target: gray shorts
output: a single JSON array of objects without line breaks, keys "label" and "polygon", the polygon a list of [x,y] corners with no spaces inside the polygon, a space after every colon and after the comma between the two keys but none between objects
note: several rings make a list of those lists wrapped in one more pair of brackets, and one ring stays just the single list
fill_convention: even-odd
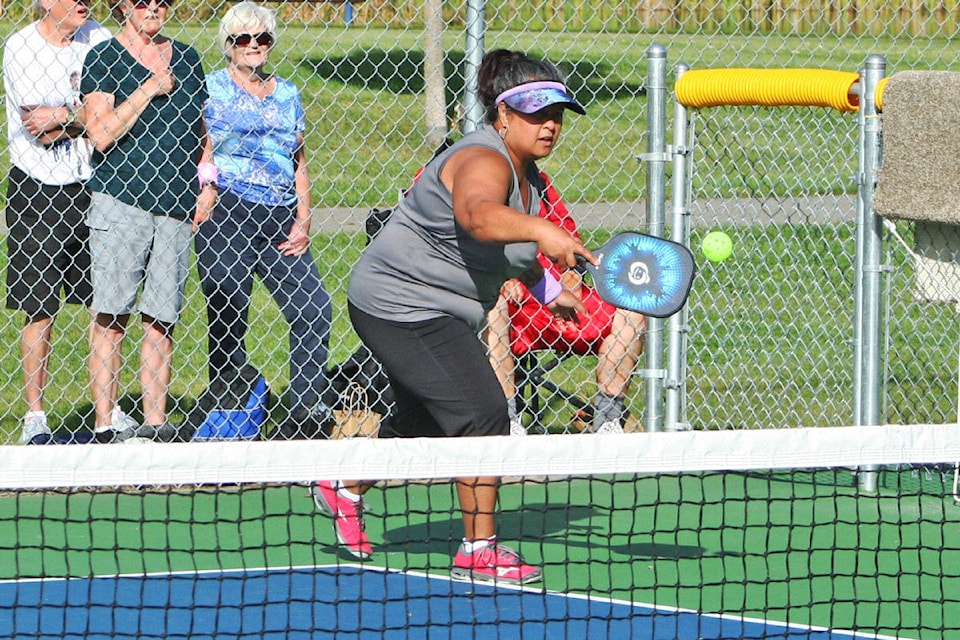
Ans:
[{"label": "gray shorts", "polygon": [[[191,223],[152,213],[124,203],[104,193],[94,192],[86,223],[90,230],[91,270],[93,289],[93,300],[91,308],[94,312],[112,315],[126,315],[136,312],[168,324],[177,322],[181,310],[188,273],[192,232]],[[137,306],[137,297],[142,285],[143,291]]]}]

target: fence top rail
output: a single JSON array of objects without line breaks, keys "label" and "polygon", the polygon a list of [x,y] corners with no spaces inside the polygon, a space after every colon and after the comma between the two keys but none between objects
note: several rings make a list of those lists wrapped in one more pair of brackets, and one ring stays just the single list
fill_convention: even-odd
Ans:
[{"label": "fence top rail", "polygon": [[860,77],[858,73],[819,69],[796,69],[722,68],[685,71],[678,79],[675,88],[676,98],[682,105],[692,108],[702,108],[724,106],[766,106],[771,107],[794,106],[827,107],[836,109],[842,112],[853,112],[859,108],[858,85]]}]

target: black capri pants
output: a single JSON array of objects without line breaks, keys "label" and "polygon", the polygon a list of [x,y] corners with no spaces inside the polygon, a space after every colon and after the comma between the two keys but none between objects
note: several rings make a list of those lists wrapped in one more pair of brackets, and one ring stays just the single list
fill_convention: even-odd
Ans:
[{"label": "black capri pants", "polygon": [[391,419],[382,426],[379,437],[426,437],[504,435],[510,433],[506,400],[501,386],[489,362],[486,351],[475,330],[462,320],[448,316],[417,322],[398,322],[381,319],[361,311],[352,304],[348,304],[349,316],[358,335],[383,366],[388,376],[395,395],[395,406]]}]

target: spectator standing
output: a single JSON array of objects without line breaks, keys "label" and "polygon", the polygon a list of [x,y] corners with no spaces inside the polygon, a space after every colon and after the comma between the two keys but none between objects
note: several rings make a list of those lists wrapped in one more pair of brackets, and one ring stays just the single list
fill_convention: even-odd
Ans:
[{"label": "spectator standing", "polygon": [[327,385],[325,369],[331,320],[330,300],[310,251],[310,184],[304,145],[305,115],[297,86],[265,69],[276,40],[276,19],[273,11],[248,1],[229,8],[221,22],[218,41],[228,64],[207,77],[210,98],[204,110],[209,141],[201,166],[217,177],[202,189],[201,204],[214,213],[197,231],[196,244],[201,285],[207,301],[210,380],[227,383],[249,363],[245,346],[254,276],[258,276],[278,304],[289,326],[290,364],[289,416],[279,427],[276,435],[283,438],[314,437],[333,422],[332,410],[321,400]]},{"label": "spectator standing", "polygon": [[[6,218],[8,231],[7,308],[25,312],[26,320],[21,332],[21,362],[27,411],[21,426],[21,443],[49,443],[51,436],[43,398],[49,379],[48,363],[52,350],[52,329],[62,301],[87,306],[91,303],[90,260],[87,229],[83,220],[90,203],[90,192],[84,183],[90,176],[90,144],[74,119],[81,105],[79,84],[84,58],[91,47],[112,37],[108,30],[90,19],[88,0],[35,0],[40,18],[9,37],[4,45],[3,70],[9,151],[11,166],[8,180]],[[118,413],[115,417],[119,422],[126,418]]]},{"label": "spectator standing", "polygon": [[[96,440],[103,442],[136,437],[166,440],[175,437],[177,431],[167,422],[166,407],[171,371],[174,327],[179,318],[188,271],[193,218],[202,215],[198,201],[198,164],[206,136],[201,110],[208,96],[199,54],[191,47],[163,36],[161,32],[171,13],[171,0],[118,0],[112,9],[123,28],[115,38],[95,46],[86,57],[81,84],[84,123],[93,146],[92,204],[87,221],[90,231],[93,291],[90,366],[91,389],[96,415]],[[139,370],[144,424],[133,429],[113,423],[112,416],[117,404],[121,349],[130,315],[138,310],[143,328]]]}]

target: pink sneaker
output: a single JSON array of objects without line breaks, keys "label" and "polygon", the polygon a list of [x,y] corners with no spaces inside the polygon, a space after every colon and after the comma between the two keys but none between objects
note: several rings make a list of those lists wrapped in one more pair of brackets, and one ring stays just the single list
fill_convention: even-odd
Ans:
[{"label": "pink sneaker", "polygon": [[507,546],[499,545],[491,545],[477,550],[472,554],[468,554],[458,551],[451,569],[451,577],[456,580],[521,585],[542,580],[542,569],[525,564],[517,552]]},{"label": "pink sneaker", "polygon": [[317,507],[324,513],[334,518],[334,528],[338,541],[347,551],[360,560],[368,560],[372,554],[372,548],[365,531],[362,513],[362,502],[356,502],[339,496],[332,482],[328,481],[318,481],[311,489],[311,494]]}]

